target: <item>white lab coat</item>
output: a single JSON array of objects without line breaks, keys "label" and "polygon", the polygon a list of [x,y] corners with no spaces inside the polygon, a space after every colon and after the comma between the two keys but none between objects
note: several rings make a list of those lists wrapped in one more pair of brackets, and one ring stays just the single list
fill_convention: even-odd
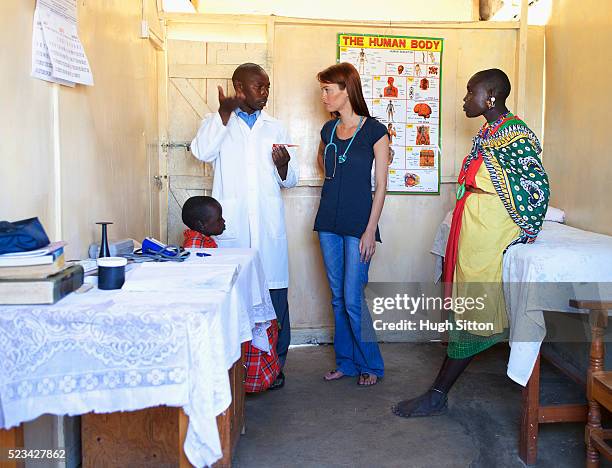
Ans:
[{"label": "white lab coat", "polygon": [[252,129],[233,112],[225,127],[218,112],[205,117],[191,145],[191,152],[201,161],[214,163],[214,175],[212,196],[221,203],[227,230],[216,239],[220,247],[237,247],[258,249],[262,261],[269,289],[288,288],[288,250],[284,216],[284,207],[280,189],[296,186],[298,179],[298,164],[292,151],[286,179],[282,181],[272,160],[272,144],[277,143],[289,143],[287,132],[281,122],[262,111]]}]

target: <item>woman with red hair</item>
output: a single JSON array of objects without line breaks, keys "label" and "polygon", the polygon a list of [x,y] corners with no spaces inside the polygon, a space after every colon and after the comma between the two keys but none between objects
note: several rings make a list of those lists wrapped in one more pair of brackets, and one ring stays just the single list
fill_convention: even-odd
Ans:
[{"label": "woman with red hair", "polygon": [[[335,319],[334,345],[337,368],[325,374],[324,379],[330,381],[347,376],[358,376],[358,386],[374,386],[384,373],[384,365],[364,295],[370,262],[380,237],[378,227],[386,193],[389,149],[389,139],[386,126],[371,117],[363,96],[359,74],[352,64],[340,63],[324,70],[317,75],[321,90],[321,99],[326,109],[334,117],[322,127],[318,158],[319,165],[324,171],[325,178],[314,228],[318,232],[322,254],[332,295],[332,303]],[[371,191],[371,171],[375,164],[375,195]]]}]

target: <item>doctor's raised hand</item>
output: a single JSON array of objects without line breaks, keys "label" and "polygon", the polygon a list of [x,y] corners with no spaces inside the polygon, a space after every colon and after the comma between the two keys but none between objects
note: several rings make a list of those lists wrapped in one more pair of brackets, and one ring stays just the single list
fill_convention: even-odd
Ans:
[{"label": "doctor's raised hand", "polygon": [[219,109],[219,113],[222,120],[223,125],[227,125],[230,118],[232,112],[239,107],[245,101],[245,95],[239,88],[236,92],[236,96],[225,96],[222,86],[218,86],[219,97],[218,95],[220,105]]}]

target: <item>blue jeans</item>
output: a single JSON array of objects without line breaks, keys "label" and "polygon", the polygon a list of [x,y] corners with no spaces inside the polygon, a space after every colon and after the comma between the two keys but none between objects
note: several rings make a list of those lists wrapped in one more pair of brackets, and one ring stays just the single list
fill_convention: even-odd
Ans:
[{"label": "blue jeans", "polygon": [[[360,239],[350,236],[344,236],[329,232],[322,231],[318,233],[323,258],[332,295],[332,303],[335,319],[335,332],[334,341],[337,369],[346,375],[353,376],[363,373],[373,374],[379,377],[384,376],[384,364],[374,332],[371,318],[364,294],[364,289],[368,281],[369,262],[365,263],[360,261],[359,246]],[[364,341],[364,336],[370,338]]]}]

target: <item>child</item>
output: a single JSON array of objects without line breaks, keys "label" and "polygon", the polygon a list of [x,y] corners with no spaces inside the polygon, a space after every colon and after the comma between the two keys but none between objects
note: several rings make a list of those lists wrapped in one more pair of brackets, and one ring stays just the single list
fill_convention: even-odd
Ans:
[{"label": "child", "polygon": [[225,229],[225,221],[222,216],[222,207],[216,199],[208,196],[195,196],[188,199],[185,203],[182,210],[182,217],[183,223],[189,228],[184,231],[184,240],[183,247],[188,248],[216,248],[217,244],[211,236],[221,235]]},{"label": "child", "polygon": [[[182,217],[184,224],[189,228],[184,231],[184,248],[217,248],[217,244],[211,236],[220,235],[225,229],[225,221],[222,216],[222,207],[216,199],[206,196],[195,196],[188,199],[185,203],[182,210]],[[269,389],[280,373],[280,365],[276,349],[278,338],[278,328],[276,320],[272,320],[267,332],[270,349],[269,354],[264,352],[253,346],[250,341],[242,344],[245,369],[245,391],[251,393],[260,392]]]}]

